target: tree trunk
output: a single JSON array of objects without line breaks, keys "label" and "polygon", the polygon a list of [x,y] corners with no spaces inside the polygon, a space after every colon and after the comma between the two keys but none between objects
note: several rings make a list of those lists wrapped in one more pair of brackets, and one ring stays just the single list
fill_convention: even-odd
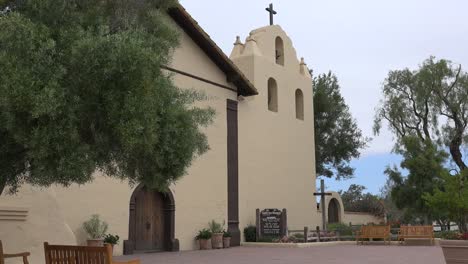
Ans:
[{"label": "tree trunk", "polygon": [[1,178],[0,181],[0,196],[1,196],[6,186],[6,180],[5,178]]}]

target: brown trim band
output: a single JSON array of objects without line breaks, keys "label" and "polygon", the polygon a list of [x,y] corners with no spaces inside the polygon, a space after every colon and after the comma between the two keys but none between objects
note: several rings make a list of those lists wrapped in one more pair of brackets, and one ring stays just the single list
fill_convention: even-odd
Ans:
[{"label": "brown trim band", "polygon": [[209,80],[192,74],[179,70],[166,66],[161,66],[161,68],[172,72],[186,76],[203,82],[229,90],[237,93],[237,90],[227,86],[214,82]]}]

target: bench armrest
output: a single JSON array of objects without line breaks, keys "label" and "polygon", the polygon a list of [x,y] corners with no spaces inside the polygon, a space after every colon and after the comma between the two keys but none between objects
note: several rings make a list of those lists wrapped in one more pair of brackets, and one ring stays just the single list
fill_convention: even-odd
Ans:
[{"label": "bench armrest", "polygon": [[21,252],[23,253],[9,254],[4,254],[3,257],[6,258],[13,258],[22,257],[26,257],[30,256],[30,253],[28,252]]},{"label": "bench armrest", "polygon": [[113,264],[138,264],[142,263],[140,261],[140,259],[133,259],[135,260],[123,261],[113,261]]}]

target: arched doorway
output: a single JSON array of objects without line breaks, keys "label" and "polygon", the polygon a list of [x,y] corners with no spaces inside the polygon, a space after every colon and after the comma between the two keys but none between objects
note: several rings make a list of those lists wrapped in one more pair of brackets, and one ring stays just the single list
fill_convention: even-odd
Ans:
[{"label": "arched doorway", "polygon": [[332,198],[329,203],[328,208],[328,223],[338,223],[340,222],[340,218],[339,213],[340,212],[339,203],[336,198]]},{"label": "arched doorway", "polygon": [[129,233],[129,240],[124,242],[124,254],[133,254],[134,251],[140,252],[179,251],[178,240],[174,238],[175,228],[175,207],[174,198],[171,192],[163,193],[153,190],[141,184],[134,191],[130,200]]}]

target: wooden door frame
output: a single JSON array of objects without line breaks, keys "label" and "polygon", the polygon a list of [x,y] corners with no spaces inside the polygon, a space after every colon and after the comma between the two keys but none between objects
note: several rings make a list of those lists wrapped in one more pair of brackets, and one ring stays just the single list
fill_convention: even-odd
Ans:
[{"label": "wooden door frame", "polygon": [[[163,203],[164,232],[164,251],[173,251],[171,252],[179,251],[179,241],[175,237],[175,200],[172,193],[169,189],[168,191],[164,193],[158,192],[162,197]],[[146,186],[143,184],[139,184],[134,190],[130,199],[129,208],[129,233],[128,240],[124,240],[124,254],[129,255],[133,254],[136,244],[136,195]],[[154,192],[157,192],[155,189]]]}]

